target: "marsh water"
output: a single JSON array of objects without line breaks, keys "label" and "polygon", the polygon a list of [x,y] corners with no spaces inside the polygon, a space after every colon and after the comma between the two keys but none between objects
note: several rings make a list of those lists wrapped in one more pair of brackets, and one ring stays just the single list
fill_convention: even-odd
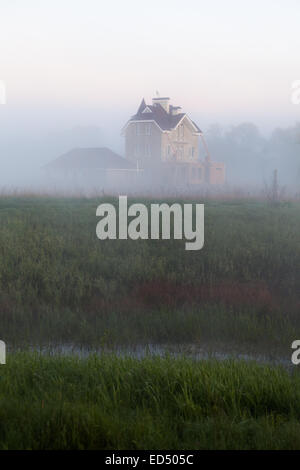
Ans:
[{"label": "marsh water", "polygon": [[78,345],[71,343],[65,343],[59,345],[55,344],[39,346],[31,346],[29,350],[38,352],[42,354],[71,356],[74,355],[83,358],[96,354],[96,355],[111,354],[120,357],[132,357],[138,359],[142,359],[146,357],[153,356],[163,357],[168,356],[176,358],[181,357],[185,357],[196,360],[215,360],[219,361],[230,360],[238,360],[250,362],[254,361],[262,364],[271,365],[280,365],[286,368],[295,368],[289,355],[283,356],[278,354],[262,353],[256,353],[253,351],[247,353],[220,347],[219,350],[208,347],[200,347],[194,344],[186,345],[154,344],[140,345],[136,345],[132,347],[90,347]]}]

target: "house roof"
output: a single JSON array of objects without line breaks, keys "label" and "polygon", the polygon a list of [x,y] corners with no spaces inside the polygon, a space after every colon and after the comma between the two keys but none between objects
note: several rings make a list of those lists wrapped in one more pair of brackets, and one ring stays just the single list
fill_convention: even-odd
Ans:
[{"label": "house roof", "polygon": [[[140,105],[136,114],[131,117],[127,124],[133,121],[155,121],[162,131],[170,131],[175,129],[181,120],[185,117],[187,117],[194,127],[196,132],[203,133],[196,124],[195,122],[190,119],[186,113],[179,113],[174,115],[171,113],[169,113],[158,103],[154,105],[146,105],[144,98]],[[174,106],[170,105],[170,109],[180,109],[180,106]],[[143,112],[146,108],[148,111]],[[158,99],[163,99],[162,97]],[[150,112],[148,112],[149,108]]]},{"label": "house roof", "polygon": [[126,159],[120,156],[108,148],[104,147],[100,148],[75,148],[57,158],[45,166],[45,169],[56,170],[58,171],[88,169],[92,170],[99,169],[129,169],[134,167],[134,165]]}]

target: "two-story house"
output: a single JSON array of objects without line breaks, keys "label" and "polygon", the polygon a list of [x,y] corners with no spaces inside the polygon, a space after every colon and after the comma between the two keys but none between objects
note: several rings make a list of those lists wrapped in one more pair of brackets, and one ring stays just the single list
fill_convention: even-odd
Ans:
[{"label": "two-story house", "polygon": [[187,114],[182,112],[181,107],[171,105],[168,97],[157,97],[152,99],[152,105],[147,105],[143,99],[136,113],[125,125],[123,131],[125,135],[125,157],[139,168],[154,172],[165,181],[181,185],[187,184],[191,185],[204,183],[221,184],[225,181],[225,164],[212,162],[208,152],[204,160],[199,159],[199,147],[204,135],[195,122],[191,120]]}]

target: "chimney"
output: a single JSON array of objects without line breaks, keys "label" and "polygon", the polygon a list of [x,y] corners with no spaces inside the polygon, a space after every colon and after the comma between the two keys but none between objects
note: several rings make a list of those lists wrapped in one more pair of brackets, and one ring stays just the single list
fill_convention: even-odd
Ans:
[{"label": "chimney", "polygon": [[169,104],[170,98],[168,97],[157,97],[152,99],[152,103],[154,106],[158,104],[159,104],[164,108],[167,113],[169,113]]},{"label": "chimney", "polygon": [[180,113],[181,107],[179,106],[172,106],[171,104],[170,108],[170,112],[172,115],[176,115]]}]

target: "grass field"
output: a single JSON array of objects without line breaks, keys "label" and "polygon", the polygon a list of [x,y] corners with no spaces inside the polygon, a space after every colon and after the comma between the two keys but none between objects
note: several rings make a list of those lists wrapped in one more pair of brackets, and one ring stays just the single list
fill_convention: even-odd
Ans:
[{"label": "grass field", "polygon": [[149,357],[142,360],[110,356],[92,356],[88,358],[42,356],[22,353],[10,356],[7,365],[0,368],[0,449],[300,449],[300,374],[289,375],[284,369],[266,367],[252,363],[227,361],[195,362],[186,359],[160,358]]},{"label": "grass field", "polygon": [[[252,362],[234,361],[195,361],[191,358],[159,357],[148,356],[142,359],[108,355],[82,357],[31,353],[24,350],[69,345],[85,349],[113,350],[121,348],[127,350],[149,345],[162,345],[176,352],[186,348],[225,351],[233,356],[246,353],[290,360],[292,341],[300,337],[300,202],[283,203],[276,206],[254,200],[200,201],[205,203],[205,247],[199,251],[185,251],[183,241],[131,240],[101,241],[96,238],[96,208],[104,200],[86,198],[2,197],[0,201],[0,339],[7,343],[7,365],[0,367],[0,449],[88,448],[125,449],[221,449],[300,448],[300,378],[296,365],[286,370]],[[106,202],[117,203],[117,199],[105,198]]]},{"label": "grass field", "polygon": [[11,347],[32,344],[72,343],[87,346],[132,346],[136,344],[225,344],[238,349],[289,353],[290,344],[300,332],[299,300],[300,284],[300,203],[288,203],[275,207],[262,202],[249,201],[207,202],[205,206],[205,245],[202,250],[189,252],[184,250],[184,241],[132,240],[98,241],[95,231],[97,220],[95,213],[101,199],[18,198],[0,197],[0,315],[1,335]]}]

